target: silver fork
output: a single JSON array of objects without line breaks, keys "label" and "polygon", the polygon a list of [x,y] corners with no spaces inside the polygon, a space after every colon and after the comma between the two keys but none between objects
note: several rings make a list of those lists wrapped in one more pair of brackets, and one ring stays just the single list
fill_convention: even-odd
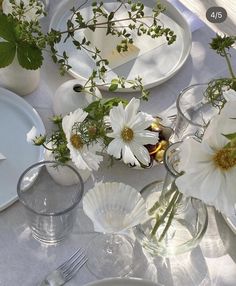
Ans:
[{"label": "silver fork", "polygon": [[59,286],[63,285],[70,280],[81,267],[85,264],[88,259],[85,254],[84,249],[83,251],[80,247],[72,256],[55,270],[45,277],[45,279],[38,285],[41,286]]}]

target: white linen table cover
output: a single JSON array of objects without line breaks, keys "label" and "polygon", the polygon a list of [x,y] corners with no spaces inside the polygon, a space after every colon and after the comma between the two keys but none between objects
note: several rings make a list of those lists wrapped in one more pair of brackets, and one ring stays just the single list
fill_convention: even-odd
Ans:
[{"label": "white linen table cover", "polygon": [[[139,245],[135,242],[135,254],[133,270],[129,275],[159,282],[166,286],[206,286],[210,285],[219,286],[235,286],[236,280],[236,237],[226,224],[221,215],[209,207],[209,224],[208,229],[200,245],[191,252],[168,259],[157,258],[151,259],[148,255],[143,253]],[[54,246],[46,246],[33,239],[27,226],[23,206],[17,201],[16,203],[0,213],[0,286],[33,286],[40,282],[46,274],[57,267],[65,260],[79,247],[86,247],[89,242],[96,235],[93,231],[92,223],[83,213],[81,205],[78,210],[77,223],[71,235],[61,244]],[[205,82],[217,76],[227,74],[226,65],[209,47],[208,43],[215,34],[206,25],[194,32],[191,54],[184,66],[174,77],[163,84],[152,89],[149,102],[142,102],[142,109],[155,115],[173,105],[179,92],[186,86],[196,83]],[[48,119],[52,114],[51,108],[53,95],[57,87],[71,77],[67,75],[61,77],[56,66],[45,52],[45,59],[42,69],[40,87],[33,93],[24,98],[35,107],[41,116],[48,130],[51,128]],[[146,170],[134,170],[117,162],[114,167],[108,168],[105,162],[99,172],[94,175],[99,179],[103,179],[107,181],[120,181],[131,185],[139,190],[147,184],[164,176],[164,167],[160,166]],[[67,283],[68,286],[81,286],[96,279],[85,266],[80,271],[72,280]],[[50,15],[59,1],[58,0],[50,0]],[[85,192],[93,184],[89,181],[85,186]],[[48,26],[48,19],[43,19],[45,28]],[[120,94],[130,99],[133,94]],[[236,58],[235,52],[232,59]],[[104,92],[104,96],[110,95]]]}]

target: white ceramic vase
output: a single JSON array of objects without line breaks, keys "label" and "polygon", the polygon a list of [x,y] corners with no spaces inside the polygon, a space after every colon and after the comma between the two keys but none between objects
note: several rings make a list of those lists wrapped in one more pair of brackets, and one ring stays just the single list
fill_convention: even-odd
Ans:
[{"label": "white ceramic vase", "polygon": [[17,59],[13,59],[15,60],[9,66],[0,69],[0,85],[14,92],[19,95],[23,96],[31,93],[38,87],[40,79],[40,69],[34,70],[29,70],[25,69],[19,65]]},{"label": "white ceramic vase", "polygon": [[[56,168],[51,168],[53,167],[47,168],[47,169],[49,173],[58,184],[68,186],[74,184],[78,182],[79,184],[78,178],[75,174],[71,174],[71,172],[69,172],[68,168],[63,168],[63,166],[59,166]],[[78,171],[84,183],[85,182],[86,182],[90,176],[92,172],[87,169],[85,170],[79,169],[77,168],[72,161],[70,161],[65,164],[69,165],[74,168]],[[55,158],[53,154],[50,150],[46,150],[45,153],[45,160],[51,161],[55,161]]]},{"label": "white ceramic vase", "polygon": [[73,79],[75,80],[70,80],[64,83],[60,86],[59,86],[54,95],[53,102],[53,110],[54,114],[56,114],[64,116],[69,113],[72,112],[78,108],[82,108],[83,109],[89,105],[92,102],[101,98],[102,98],[101,92],[100,92],[98,88],[97,87],[93,93],[89,92],[89,90],[82,90],[83,86],[86,82],[87,81],[83,80]]}]

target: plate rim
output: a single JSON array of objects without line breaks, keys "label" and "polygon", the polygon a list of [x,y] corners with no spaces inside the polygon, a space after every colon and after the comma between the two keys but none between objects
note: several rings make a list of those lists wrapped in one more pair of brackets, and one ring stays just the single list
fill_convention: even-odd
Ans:
[{"label": "plate rim", "polygon": [[[29,116],[33,117],[37,123],[36,129],[42,134],[45,133],[45,127],[43,122],[39,114],[36,109],[20,96],[14,92],[7,89],[3,87],[0,87],[0,101],[5,96],[9,97],[7,99],[8,103],[10,98],[10,102],[15,101],[11,104],[17,103],[17,107],[24,111],[26,110],[31,112],[30,116],[27,112],[28,117]],[[4,203],[0,203],[0,212],[2,211],[13,204],[13,203],[17,201],[18,199],[17,191],[15,189],[15,195],[13,196]],[[38,161],[40,161],[44,159],[44,151],[43,147],[37,147],[40,148],[39,152]]]},{"label": "plate rim", "polygon": [[236,224],[232,221],[230,217],[227,217],[227,216],[223,214],[224,215],[222,215],[225,221],[234,234],[236,234]]},{"label": "plate rim", "polygon": [[[180,70],[187,60],[190,54],[192,46],[192,33],[189,25],[187,21],[179,10],[172,3],[167,0],[160,0],[161,4],[162,4],[168,9],[169,7],[175,12],[178,17],[180,17],[184,25],[182,26],[183,25],[180,26],[184,29],[186,36],[187,34],[188,41],[185,46],[187,47],[186,52],[179,60],[182,58],[182,59],[171,72],[169,72],[167,76],[160,77],[158,81],[153,81],[144,85],[145,90],[146,89],[150,89],[156,86],[158,86],[169,80],[172,77]],[[55,28],[55,20],[57,17],[57,15],[63,8],[68,2],[68,0],[63,0],[60,3],[57,7],[52,16],[49,25],[49,32],[54,26]],[[86,78],[80,75],[75,71],[72,68],[66,72],[74,78],[82,80],[87,80]],[[119,88],[114,92],[120,92],[124,93],[126,92],[130,92],[134,93],[139,91],[128,87],[126,88]],[[108,86],[106,85],[102,85],[98,88],[105,91],[109,91]],[[155,4],[155,0],[149,0],[151,1]],[[70,1],[76,1],[74,0],[69,0]],[[112,0],[110,1],[114,1],[116,0]]]},{"label": "plate rim", "polygon": [[107,278],[99,280],[96,280],[84,285],[85,286],[117,286],[116,284],[114,285],[112,283],[120,282],[124,282],[127,284],[134,282],[137,282],[139,286],[161,286],[161,284],[159,284],[150,280],[142,279],[144,278],[132,277],[115,277],[113,278]]}]

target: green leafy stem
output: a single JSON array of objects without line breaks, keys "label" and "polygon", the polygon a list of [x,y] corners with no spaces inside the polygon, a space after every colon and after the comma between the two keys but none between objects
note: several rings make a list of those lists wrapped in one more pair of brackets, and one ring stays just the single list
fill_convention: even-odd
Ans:
[{"label": "green leafy stem", "polygon": [[[171,189],[167,191],[163,189],[164,194],[165,195],[161,196],[159,201],[155,202],[155,203],[150,209],[148,212],[149,216],[155,214],[155,217],[156,221],[151,231],[151,235],[152,237],[156,236],[158,230],[161,225],[164,225],[164,228],[161,233],[158,239],[159,242],[162,241],[169,229],[176,213],[180,202],[181,202],[182,198],[182,195],[175,186],[174,188],[171,187]],[[172,182],[172,187],[176,185]]]},{"label": "green leafy stem", "polygon": [[211,41],[210,46],[218,54],[225,59],[226,63],[229,73],[229,77],[215,79],[210,81],[206,90],[204,93],[204,95],[212,105],[221,109],[224,105],[226,101],[224,97],[223,96],[223,92],[227,90],[227,89],[231,89],[236,90],[236,79],[231,60],[232,57],[230,53],[230,49],[235,45],[236,40],[236,36],[224,36],[216,35],[216,37],[212,39],[212,43]]},{"label": "green leafy stem", "polygon": [[[147,98],[148,93],[143,87],[142,79],[138,77],[133,80],[127,81],[121,77],[114,80],[107,84],[104,79],[109,64],[108,60],[101,57],[101,51],[97,48],[92,46],[90,42],[85,36],[80,39],[76,38],[76,31],[87,29],[94,31],[101,28],[106,29],[106,33],[121,38],[121,42],[117,47],[117,52],[124,52],[128,50],[128,46],[133,43],[133,35],[140,36],[147,35],[153,38],[164,36],[168,44],[172,44],[176,39],[176,35],[168,28],[163,26],[158,17],[165,9],[162,5],[158,3],[153,7],[151,15],[146,15],[144,10],[145,6],[141,1],[135,2],[131,0],[119,0],[117,7],[114,11],[108,12],[104,9],[103,2],[91,2],[92,15],[90,19],[86,19],[82,16],[81,9],[90,2],[87,0],[78,7],[71,8],[71,18],[67,21],[65,30],[61,31],[52,29],[48,33],[43,33],[40,23],[37,17],[33,20],[27,22],[24,17],[24,12],[31,9],[36,2],[38,6],[37,16],[44,13],[39,1],[35,0],[30,0],[28,6],[21,2],[18,5],[15,0],[10,0],[13,8],[12,14],[6,15],[0,12],[0,50],[0,68],[10,65],[16,56],[20,65],[25,69],[34,70],[39,68],[43,63],[43,50],[50,52],[54,62],[58,64],[61,74],[63,74],[72,67],[69,64],[69,58],[66,51],[59,55],[56,47],[58,43],[70,40],[77,50],[84,50],[91,54],[96,66],[88,80],[88,84],[92,91],[98,82],[102,82],[101,84],[111,85],[109,90],[113,91],[120,87],[124,87],[128,84],[133,89],[141,90],[144,99]],[[126,11],[125,15],[121,20],[115,17],[116,13],[122,9]],[[150,19],[150,23],[145,22],[144,19]]]}]

